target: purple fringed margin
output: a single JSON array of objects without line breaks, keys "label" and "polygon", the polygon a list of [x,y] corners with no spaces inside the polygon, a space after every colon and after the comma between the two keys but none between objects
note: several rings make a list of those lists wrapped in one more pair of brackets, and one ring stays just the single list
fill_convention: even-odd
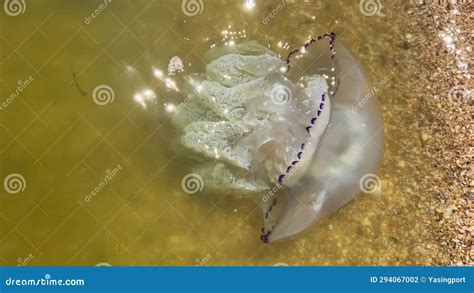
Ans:
[{"label": "purple fringed margin", "polygon": [[[331,51],[331,58],[334,64],[334,58],[336,53],[334,48],[334,44],[336,37],[335,33],[331,32],[331,33],[319,36],[315,39],[311,38],[304,46],[305,49],[313,43],[323,39],[329,38],[329,48]],[[305,147],[305,143],[301,143],[300,150],[297,155],[297,159],[292,162],[290,166],[286,170],[285,174],[278,175],[278,184],[284,184],[284,180],[293,167],[297,165],[301,158]],[[317,121],[323,109],[325,102],[326,93],[324,93],[318,108],[315,113],[315,116],[310,118],[310,124],[305,128],[309,135],[312,127]],[[265,243],[269,243],[269,238],[275,226],[271,226],[273,228],[266,230],[264,226],[261,230],[260,240]],[[277,199],[275,198],[265,213],[264,221],[268,219],[273,208],[277,203]],[[291,69],[290,62],[291,56],[301,51],[297,49],[291,52],[290,52],[286,60],[287,66],[287,72]]]}]

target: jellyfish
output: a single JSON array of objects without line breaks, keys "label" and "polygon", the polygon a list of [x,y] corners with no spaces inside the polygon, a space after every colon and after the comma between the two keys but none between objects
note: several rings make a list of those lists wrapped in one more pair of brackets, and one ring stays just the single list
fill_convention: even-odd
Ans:
[{"label": "jellyfish", "polygon": [[173,113],[171,119],[180,132],[181,143],[195,155],[203,158],[193,171],[202,176],[205,187],[222,192],[233,192],[254,198],[262,208],[263,220],[260,238],[265,243],[291,238],[307,230],[342,207],[360,193],[360,180],[364,175],[376,172],[381,159],[383,134],[381,114],[363,69],[345,46],[331,33],[310,40],[283,59],[268,48],[254,41],[211,49],[204,57],[207,63],[202,80],[188,99],[182,102]]}]

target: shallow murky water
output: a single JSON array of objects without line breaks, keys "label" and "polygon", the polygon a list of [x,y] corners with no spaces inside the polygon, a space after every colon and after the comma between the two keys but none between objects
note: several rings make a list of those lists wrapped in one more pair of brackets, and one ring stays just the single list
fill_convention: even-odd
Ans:
[{"label": "shallow murky water", "polygon": [[[406,64],[416,62],[416,53],[411,50],[409,28],[396,25],[407,8],[404,1],[380,1],[384,6],[372,11],[360,7],[359,1],[225,1],[209,0],[197,1],[197,11],[183,9],[179,1],[49,1],[27,1],[25,9],[16,16],[0,13],[0,103],[0,178],[16,173],[20,181],[20,190],[0,189],[0,265],[94,265],[101,263],[120,265],[271,265],[279,263],[294,265],[409,265],[434,263],[429,252],[438,248],[431,236],[435,217],[422,184],[425,163],[417,154],[423,142],[416,104],[409,82],[417,73]],[[179,73],[161,81],[157,69],[166,75],[169,60],[176,55],[183,60],[185,72],[198,71],[204,64],[202,54],[212,44],[226,42],[225,30],[238,32],[234,36],[259,41],[277,48],[279,41],[298,46],[310,35],[334,31],[360,60],[377,89],[385,121],[385,158],[379,174],[382,184],[379,192],[361,195],[310,231],[291,240],[279,243],[262,244],[259,239],[262,214],[253,201],[204,192],[189,195],[182,191],[181,180],[188,172],[185,154],[172,136],[166,118],[165,99],[184,100],[173,88],[182,86]],[[147,89],[154,92],[156,100],[146,101],[146,108],[133,98]],[[103,91],[100,99],[94,89]]]}]

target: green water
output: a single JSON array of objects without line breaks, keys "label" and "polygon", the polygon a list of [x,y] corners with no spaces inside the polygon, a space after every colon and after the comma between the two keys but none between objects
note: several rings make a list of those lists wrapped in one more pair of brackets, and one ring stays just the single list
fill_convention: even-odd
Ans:
[{"label": "green water", "polygon": [[[409,28],[397,24],[407,8],[404,1],[381,1],[386,6],[376,15],[368,16],[361,12],[358,1],[255,1],[255,7],[245,7],[244,1],[219,1],[203,0],[196,16],[186,16],[179,1],[27,1],[24,12],[14,17],[0,12],[0,103],[0,175],[2,179],[15,172],[24,177],[23,190],[14,195],[0,188],[0,265],[95,265],[99,263],[119,265],[272,265],[279,263],[294,265],[417,265],[433,263],[429,252],[438,248],[431,236],[434,219],[422,185],[423,165],[419,165],[414,154],[420,145],[416,108],[406,108],[406,100],[415,100],[406,84],[414,72],[405,65],[414,55],[406,38]],[[205,65],[202,54],[214,43],[222,44],[224,30],[240,32],[248,39],[275,46],[280,40],[297,47],[309,36],[334,31],[354,53],[364,66],[373,82],[388,80],[378,93],[385,120],[385,159],[379,175],[382,180],[381,192],[370,195],[362,195],[305,234],[289,241],[264,245],[258,239],[263,214],[252,201],[203,192],[188,195],[181,188],[181,179],[189,173],[182,150],[170,134],[164,100],[178,101],[183,98],[153,74],[154,68],[165,73],[171,56],[180,56],[188,73]],[[93,90],[105,84],[114,92],[111,99],[94,103]],[[156,99],[147,102],[145,108],[134,100],[134,96],[146,89],[154,91]],[[171,78],[179,88],[183,83],[178,74]]]}]

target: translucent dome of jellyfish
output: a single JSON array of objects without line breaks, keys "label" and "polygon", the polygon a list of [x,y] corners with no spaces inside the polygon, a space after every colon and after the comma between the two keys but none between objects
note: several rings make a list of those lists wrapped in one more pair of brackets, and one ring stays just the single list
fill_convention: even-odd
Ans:
[{"label": "translucent dome of jellyfish", "polygon": [[[263,220],[260,238],[265,243],[280,240],[299,234],[333,213],[360,193],[360,179],[366,174],[376,172],[383,152],[375,145],[382,145],[382,118],[375,99],[368,99],[369,85],[363,70],[345,46],[337,40],[334,32],[311,39],[296,50],[289,53],[285,60],[269,49],[255,41],[247,41],[229,46],[213,47],[205,55],[206,64],[204,72],[195,73],[195,80],[200,80],[194,88],[170,115],[174,126],[178,129],[181,144],[203,159],[190,168],[202,177],[205,187],[219,191],[230,191],[254,198],[262,208]],[[375,139],[376,144],[367,142]],[[353,108],[362,103],[363,107]]]}]

